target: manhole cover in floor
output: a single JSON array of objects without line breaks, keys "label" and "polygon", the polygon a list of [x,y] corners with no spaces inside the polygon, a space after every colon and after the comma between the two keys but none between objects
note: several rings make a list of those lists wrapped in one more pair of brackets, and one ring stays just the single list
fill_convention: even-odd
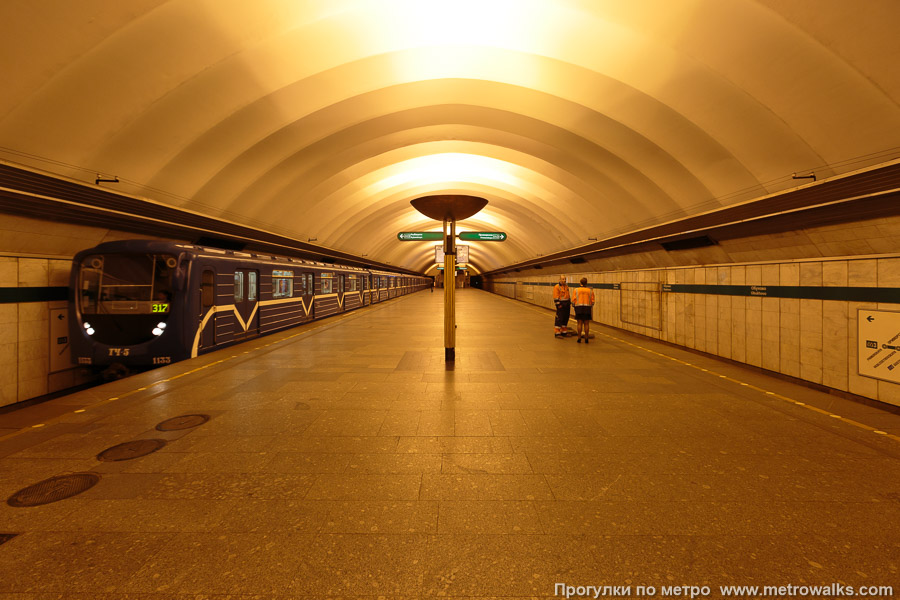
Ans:
[{"label": "manhole cover in floor", "polygon": [[100,476],[94,473],[76,473],[67,475],[57,476],[44,480],[18,491],[8,498],[7,505],[14,507],[27,507],[43,505],[71,497],[91,488],[100,480]]},{"label": "manhole cover in floor", "polygon": [[160,431],[172,431],[192,428],[205,423],[210,419],[209,415],[197,414],[185,415],[172,418],[157,424],[156,429]]},{"label": "manhole cover in floor", "polygon": [[12,539],[18,535],[19,534],[11,533],[0,533],[0,545]]},{"label": "manhole cover in floor", "polygon": [[97,460],[101,461],[110,462],[129,460],[147,455],[160,449],[166,444],[165,440],[157,439],[140,439],[127,442],[108,448],[97,455]]}]

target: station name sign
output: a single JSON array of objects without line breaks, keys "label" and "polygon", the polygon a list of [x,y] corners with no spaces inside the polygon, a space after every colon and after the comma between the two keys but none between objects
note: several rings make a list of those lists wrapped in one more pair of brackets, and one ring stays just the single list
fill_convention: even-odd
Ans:
[{"label": "station name sign", "polygon": [[441,232],[401,232],[397,234],[398,240],[403,241],[442,241],[445,235]]},{"label": "station name sign", "polygon": [[492,241],[501,242],[506,240],[508,236],[505,232],[460,232],[457,237],[461,240],[466,241]]}]

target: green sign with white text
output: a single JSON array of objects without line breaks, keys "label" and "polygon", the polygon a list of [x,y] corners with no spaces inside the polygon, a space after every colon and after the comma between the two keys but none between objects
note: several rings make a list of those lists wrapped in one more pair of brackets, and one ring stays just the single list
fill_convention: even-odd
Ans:
[{"label": "green sign with white text", "polygon": [[459,232],[458,239],[466,241],[496,241],[501,242],[506,240],[508,236],[505,232]]},{"label": "green sign with white text", "polygon": [[399,241],[439,241],[443,240],[443,232],[402,232],[397,235]]}]

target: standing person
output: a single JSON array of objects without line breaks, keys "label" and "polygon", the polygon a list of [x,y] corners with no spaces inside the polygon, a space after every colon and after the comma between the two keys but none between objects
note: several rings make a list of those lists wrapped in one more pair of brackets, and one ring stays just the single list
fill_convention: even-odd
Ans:
[{"label": "standing person", "polygon": [[593,290],[587,287],[587,278],[582,277],[580,281],[580,286],[572,293],[572,298],[575,309],[575,316],[577,321],[578,343],[581,343],[582,328],[584,330],[584,342],[589,344],[589,334],[590,322],[592,318],[592,307],[595,302],[595,298]]},{"label": "standing person", "polygon": [[570,311],[570,292],[564,275],[561,275],[558,284],[553,287],[553,298],[556,308],[556,314],[554,330],[555,337],[560,338],[564,338],[566,334]]}]

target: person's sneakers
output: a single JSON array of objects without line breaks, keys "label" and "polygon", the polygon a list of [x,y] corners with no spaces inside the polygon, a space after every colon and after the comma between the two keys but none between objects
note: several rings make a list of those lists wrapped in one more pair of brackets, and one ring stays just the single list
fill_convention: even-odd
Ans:
[{"label": "person's sneakers", "polygon": [[586,335],[585,338],[585,344],[589,343],[589,339]]},{"label": "person's sneakers", "polygon": [[577,340],[577,343],[581,343],[582,341],[582,339],[580,335]]}]

